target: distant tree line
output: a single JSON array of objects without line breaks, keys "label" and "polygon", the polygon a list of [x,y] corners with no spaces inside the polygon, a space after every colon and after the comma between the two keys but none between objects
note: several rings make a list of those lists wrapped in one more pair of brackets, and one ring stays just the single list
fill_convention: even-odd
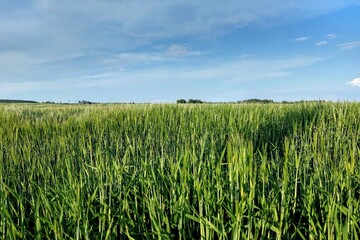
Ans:
[{"label": "distant tree line", "polygon": [[4,99],[0,99],[0,103],[39,103],[35,101],[25,100],[16,100]]},{"label": "distant tree line", "polygon": [[96,104],[94,102],[83,100],[79,101],[78,100],[78,104]]},{"label": "distant tree line", "polygon": [[[229,103],[246,103],[244,104],[253,103],[257,103],[266,104],[277,103],[288,104],[299,103],[312,102],[316,102],[320,103],[321,102],[326,102],[323,100],[308,100],[292,101],[288,101],[276,102],[270,99],[259,99],[253,98],[255,99],[250,99],[242,100],[235,102],[228,102]],[[184,104],[188,103],[192,104],[211,103],[213,102],[207,102],[197,99],[189,99],[187,100],[183,99],[179,99],[175,102],[178,104]],[[14,99],[16,100],[8,99],[0,99],[0,103],[40,103],[35,101],[29,100],[20,100]],[[87,105],[92,104],[96,104],[96,102],[93,102],[85,100],[81,100],[77,102],[80,104]],[[48,101],[45,102],[45,104],[57,104],[56,102]],[[134,102],[130,102],[130,104],[135,104]],[[60,101],[60,104],[67,104],[65,103],[61,103]],[[226,102],[222,102],[222,103],[226,103]]]},{"label": "distant tree line", "polygon": [[[97,103],[85,100],[80,100],[76,103],[79,104],[87,105],[90,104],[95,104]],[[42,103],[49,104],[75,104],[73,103],[64,103],[60,102],[58,103],[51,101],[47,101]]]},{"label": "distant tree line", "polygon": [[204,102],[198,99],[190,99],[187,101],[184,99],[181,99],[177,100],[178,105],[179,104],[192,103],[204,103]]},{"label": "distant tree line", "polygon": [[274,103],[274,101],[269,99],[246,99],[248,100],[238,101],[238,103],[264,103],[262,104]]},{"label": "distant tree line", "polygon": [[[273,100],[265,99],[249,99],[247,100],[239,101],[236,103],[274,103],[274,101]],[[179,104],[192,103],[205,103],[204,101],[197,99],[190,99],[187,101],[184,99],[179,99],[175,102]]]},{"label": "distant tree line", "polygon": [[[219,103],[234,103],[249,104],[253,103],[266,104],[270,104],[274,103],[279,104],[279,103],[284,104],[304,103],[316,102],[318,103],[325,102],[325,100],[309,100],[291,101],[283,101],[279,102],[269,99],[259,99],[253,98],[255,99],[250,99],[242,100],[235,102],[216,102]],[[189,99],[188,101],[184,99],[179,99],[175,102],[179,104],[194,103],[217,103],[215,102],[205,102],[201,100],[197,99]]]}]

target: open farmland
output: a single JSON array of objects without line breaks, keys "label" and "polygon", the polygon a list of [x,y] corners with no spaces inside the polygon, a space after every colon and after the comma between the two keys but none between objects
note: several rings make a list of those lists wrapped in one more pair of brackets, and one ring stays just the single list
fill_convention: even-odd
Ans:
[{"label": "open farmland", "polygon": [[93,105],[89,106],[63,105],[0,105],[0,239],[201,239],[360,239],[360,103],[301,103],[296,104],[244,104],[162,105]]}]

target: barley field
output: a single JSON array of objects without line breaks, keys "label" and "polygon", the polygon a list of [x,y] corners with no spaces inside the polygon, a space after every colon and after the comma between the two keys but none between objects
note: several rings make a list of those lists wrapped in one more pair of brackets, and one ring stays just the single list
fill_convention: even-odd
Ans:
[{"label": "barley field", "polygon": [[0,239],[360,239],[360,103],[344,102],[338,103],[259,104],[188,104],[90,105],[2,104],[0,109]]}]

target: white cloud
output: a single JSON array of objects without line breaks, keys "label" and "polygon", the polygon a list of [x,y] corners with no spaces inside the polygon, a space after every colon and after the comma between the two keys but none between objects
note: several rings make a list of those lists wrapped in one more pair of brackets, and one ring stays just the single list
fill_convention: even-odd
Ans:
[{"label": "white cloud", "polygon": [[25,52],[18,51],[0,52],[0,67],[1,77],[0,81],[6,81],[13,80],[15,75],[18,79],[25,79],[29,77],[38,74],[34,68],[37,64],[41,64],[47,61],[47,59],[39,57],[32,56],[32,55]]},{"label": "white cloud", "polygon": [[360,46],[360,42],[347,42],[349,43],[345,43],[337,45],[340,49],[345,50],[347,50],[355,48]]},{"label": "white cloud", "polygon": [[114,76],[116,76],[120,73],[127,71],[125,68],[120,68],[120,69],[108,72],[96,74],[90,75],[86,75],[81,77],[81,79],[105,79],[110,78]]},{"label": "white cloud", "polygon": [[116,65],[121,66],[126,66],[138,64],[146,64],[156,62],[164,61],[166,59],[163,55],[156,52],[155,53],[143,52],[134,53],[128,52],[123,52],[125,53],[115,54],[107,54],[110,56],[104,56],[105,59],[101,62],[104,64]]},{"label": "white cloud", "polygon": [[91,75],[87,75],[82,77],[82,79],[101,79],[110,77],[114,76],[114,72],[107,72],[109,73],[104,73]]},{"label": "white cloud", "polygon": [[[177,82],[198,81],[205,82],[209,81],[226,82],[251,81],[262,79],[282,77],[292,75],[291,70],[311,65],[324,59],[315,57],[314,57],[299,57],[295,58],[278,60],[234,60],[216,64],[215,63],[206,65],[201,67],[178,67],[174,66],[167,68],[151,68],[147,70],[137,71],[128,71],[122,74],[120,78],[133,83],[141,81],[144,84],[152,84],[157,81],[163,82],[164,83],[169,81]],[[114,78],[115,79],[119,79],[120,75]]]},{"label": "white cloud", "polygon": [[333,34],[328,34],[327,37],[329,39],[333,39],[337,37],[337,35]]},{"label": "white cloud", "polygon": [[254,54],[249,54],[243,53],[245,54],[241,54],[239,58],[242,59],[249,58],[254,56]]},{"label": "white cloud", "polygon": [[326,45],[329,43],[326,41],[319,41],[321,42],[317,42],[316,45],[317,46],[321,46]]},{"label": "white cloud", "polygon": [[309,39],[309,37],[305,37],[307,36],[303,37],[299,37],[294,39],[294,41],[299,41],[297,42],[305,41]]},{"label": "white cloud", "polygon": [[134,66],[147,65],[156,63],[160,63],[177,61],[184,58],[191,57],[199,56],[203,54],[202,52],[190,50],[187,46],[180,44],[172,44],[164,46],[155,46],[156,51],[140,52],[125,52],[117,54],[106,53],[101,56],[104,59],[100,61],[102,65],[110,65],[123,67]]},{"label": "white cloud", "polygon": [[2,35],[0,46],[12,47],[16,50],[24,50],[52,56],[68,53],[83,52],[89,49],[99,49],[115,47],[120,50],[125,51],[138,46],[143,46],[155,40],[166,39],[170,37],[183,36],[201,37],[226,33],[228,28],[234,28],[251,24],[285,24],[290,22],[299,21],[320,15],[352,4],[356,0],[304,0],[300,5],[296,2],[281,0],[270,4],[269,0],[248,1],[244,0],[230,0],[225,3],[214,0],[210,0],[206,2],[186,0],[160,1],[135,0],[129,1],[95,0],[74,1],[70,0],[55,1],[47,0],[34,0],[8,4],[0,10],[0,31]]},{"label": "white cloud", "polygon": [[171,44],[171,45],[167,47],[166,52],[168,55],[173,56],[196,56],[201,55],[201,52],[199,51],[190,51],[185,45],[177,44]]},{"label": "white cloud", "polygon": [[115,74],[109,74],[105,77],[105,73],[103,77],[99,76],[84,76],[83,78],[71,79],[60,79],[44,81],[28,81],[10,82],[0,83],[0,94],[3,95],[14,93],[22,93],[34,91],[56,91],[80,89],[88,89],[107,86],[109,87],[113,83],[110,81],[104,80],[104,78],[108,78],[111,76],[115,76]]},{"label": "white cloud", "polygon": [[8,51],[6,52],[0,52],[0,65],[3,66],[7,67],[14,66],[28,66],[41,63],[47,60],[35,57],[34,57],[26,53],[19,51]]},{"label": "white cloud", "polygon": [[57,82],[47,81],[43,82],[39,81],[23,81],[21,82],[14,82],[0,83],[0,89],[1,89],[0,93],[4,94],[13,93],[23,92],[39,90],[51,90],[60,89],[60,90],[68,87],[67,84],[69,83],[65,82]]},{"label": "white cloud", "polygon": [[296,58],[272,60],[248,60],[244,59],[236,60],[231,60],[216,64],[207,64],[201,67],[193,67],[189,66],[185,67],[174,65],[170,67],[155,67],[139,70],[128,70],[124,71],[117,69],[117,70],[78,77],[41,81],[31,80],[33,81],[4,82],[0,82],[0,94],[4,95],[14,93],[22,93],[34,91],[70,91],[93,88],[117,89],[132,86],[156,86],[158,87],[174,83],[178,86],[196,86],[199,84],[204,87],[203,83],[214,82],[230,85],[240,82],[253,81],[265,79],[276,79],[292,75],[294,70],[314,64],[325,59],[316,57],[296,57]]},{"label": "white cloud", "polygon": [[356,87],[360,87],[360,78],[356,78],[352,80],[353,81],[348,82],[348,84]]},{"label": "white cloud", "polygon": [[[292,73],[291,69],[318,61],[313,58],[286,59],[286,61],[247,61],[249,56],[245,55],[232,62],[196,68],[191,65],[196,56],[205,54],[189,44],[178,44],[183,41],[190,42],[195,39],[213,39],[236,28],[251,25],[271,25],[287,24],[315,17],[353,4],[354,0],[305,0],[300,3],[283,0],[276,1],[266,0],[249,1],[245,0],[231,0],[224,2],[216,0],[202,1],[180,0],[165,1],[159,0],[150,1],[146,0],[119,1],[109,0],[86,0],[80,1],[64,0],[60,1],[46,0],[18,1],[4,0],[0,5],[0,59],[1,83],[0,92],[6,93],[5,89],[27,91],[41,89],[81,88],[88,86],[108,86],[101,79],[110,79],[113,84],[128,82],[127,77],[133,82],[139,82],[142,77],[150,82],[157,77],[167,81],[177,74],[179,82],[183,78],[190,80],[197,76],[206,81],[205,77],[231,80],[256,79],[274,76],[284,76]],[[177,68],[169,67],[168,62],[179,61],[190,60]],[[155,51],[149,47],[160,43],[166,46]],[[132,68],[139,69],[145,65],[142,74]],[[310,37],[301,37],[296,41],[305,41]],[[214,57],[205,63],[217,61]],[[128,69],[124,73],[118,69]],[[187,69],[181,68],[187,64]],[[351,48],[346,46],[338,47]]]}]

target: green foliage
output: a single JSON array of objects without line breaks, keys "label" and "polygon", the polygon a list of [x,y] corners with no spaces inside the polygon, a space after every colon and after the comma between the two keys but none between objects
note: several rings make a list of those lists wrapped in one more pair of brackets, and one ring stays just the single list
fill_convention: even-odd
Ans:
[{"label": "green foliage", "polygon": [[204,103],[204,102],[198,99],[190,99],[189,98],[188,103]]},{"label": "green foliage", "polygon": [[182,104],[189,103],[195,104],[204,103],[204,102],[198,99],[190,99],[187,101],[184,99],[179,99],[175,102],[178,104]]},{"label": "green foliage", "polygon": [[36,101],[24,100],[18,100],[4,99],[0,99],[0,103],[37,103]]},{"label": "green foliage", "polygon": [[93,102],[84,100],[82,100],[77,102],[80,104],[95,104]]},{"label": "green foliage", "polygon": [[0,105],[0,239],[251,239],[359,239],[360,223],[360,103],[306,103],[296,104],[251,104],[153,105]]},{"label": "green foliage", "polygon": [[185,99],[178,99],[176,102],[176,103],[181,104],[187,103]]},{"label": "green foliage", "polygon": [[274,103],[274,101],[273,100],[265,99],[246,99],[248,100],[238,101],[238,103]]}]

